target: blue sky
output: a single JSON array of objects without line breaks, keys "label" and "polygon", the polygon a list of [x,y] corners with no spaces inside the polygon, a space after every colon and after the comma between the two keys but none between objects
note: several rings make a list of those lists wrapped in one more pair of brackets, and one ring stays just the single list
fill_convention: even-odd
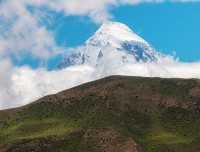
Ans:
[{"label": "blue sky", "polygon": [[125,6],[118,9],[113,10],[113,14],[114,14],[117,21],[123,22],[130,26],[135,31],[140,33],[139,35],[145,39],[151,44],[158,50],[166,54],[171,54],[174,50],[180,58],[180,61],[188,62],[199,61],[200,59],[200,50],[198,45],[200,40],[200,3],[164,3],[162,4],[146,4],[135,6]]},{"label": "blue sky", "polygon": [[[157,49],[160,53],[172,55],[176,51],[176,57],[179,57],[181,62],[195,62],[200,60],[199,46],[198,46],[200,31],[200,2],[170,2],[166,1],[161,3],[145,3],[135,4],[136,1],[128,0],[126,1],[105,0],[96,2],[99,3],[99,7],[93,6],[95,4],[92,3],[84,9],[79,11],[79,7],[72,9],[68,7],[60,9],[60,5],[57,9],[48,4],[48,1],[43,3],[25,2],[21,3],[22,6],[26,6],[27,10],[25,11],[34,20],[23,20],[25,13],[18,10],[13,11],[13,17],[9,18],[4,17],[4,14],[10,14],[5,11],[0,14],[3,20],[0,24],[1,34],[6,36],[4,37],[12,37],[12,40],[8,39],[7,43],[9,46],[3,47],[4,51],[0,51],[0,57],[8,55],[4,52],[9,52],[9,57],[16,66],[30,65],[33,68],[44,66],[49,69],[54,69],[63,56],[63,53],[70,47],[76,47],[83,44],[88,38],[94,34],[96,30],[100,27],[102,22],[107,19],[121,22],[129,26],[131,29]],[[24,21],[24,26],[18,25],[19,29],[13,37],[13,28],[15,24],[14,14],[19,14],[19,20],[22,16],[21,25]],[[7,26],[13,20],[14,25],[10,30]],[[24,42],[28,45],[22,44],[23,41],[29,39],[30,37],[30,41]],[[7,36],[7,30],[11,32]],[[3,10],[11,4],[7,6],[3,4],[5,8]],[[68,3],[73,3],[72,1],[68,1]],[[113,4],[118,2],[120,4]]]},{"label": "blue sky", "polygon": [[[200,3],[159,3],[157,4],[143,4],[132,6],[122,6],[111,10],[113,16],[112,20],[124,23],[129,26],[132,30],[138,34],[152,45],[159,51],[165,54],[173,54],[174,50],[176,53],[176,57],[180,57],[180,61],[187,62],[192,62],[200,60],[200,50],[199,46],[200,36]],[[97,25],[92,22],[86,17],[63,17],[62,15],[58,17],[61,19],[61,24],[60,24],[56,35],[56,39],[58,43],[65,46],[74,47],[82,44],[98,29],[100,25]]]}]

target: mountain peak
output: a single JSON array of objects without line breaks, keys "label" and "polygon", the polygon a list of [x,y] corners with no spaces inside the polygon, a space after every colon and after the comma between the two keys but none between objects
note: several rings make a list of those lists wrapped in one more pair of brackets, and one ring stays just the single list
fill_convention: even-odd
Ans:
[{"label": "mountain peak", "polygon": [[147,42],[140,37],[136,34],[126,25],[122,23],[118,22],[109,21],[105,21],[99,29],[95,34],[102,34],[106,37],[109,37],[115,39],[119,41],[131,41],[147,43]]},{"label": "mountain peak", "polygon": [[102,25],[96,32],[96,33],[85,42],[84,45],[74,52],[73,52],[61,61],[56,69],[62,69],[69,66],[74,65],[88,64],[88,65],[100,67],[104,67],[108,64],[116,65],[125,63],[146,62],[152,62],[156,63],[165,62],[174,62],[173,58],[163,55],[155,50],[154,48],[130,29],[129,27],[122,23],[109,21],[105,21]]},{"label": "mountain peak", "polygon": [[106,20],[106,22],[105,20],[100,28],[107,28],[108,29],[113,27],[113,26],[126,30],[131,31],[131,29],[126,25],[122,23],[118,22],[110,21]]}]

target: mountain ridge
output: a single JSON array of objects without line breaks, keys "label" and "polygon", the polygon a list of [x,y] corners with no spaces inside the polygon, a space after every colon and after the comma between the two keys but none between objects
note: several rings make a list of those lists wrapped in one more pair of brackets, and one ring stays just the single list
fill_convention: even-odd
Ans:
[{"label": "mountain ridge", "polygon": [[106,21],[102,25],[95,33],[95,34],[88,39],[83,45],[75,50],[69,54],[58,64],[57,69],[62,69],[69,66],[75,65],[86,64],[97,67],[101,67],[106,66],[112,60],[117,60],[113,64],[133,63],[138,62],[147,62],[162,63],[162,62],[166,63],[170,63],[174,62],[173,58],[169,56],[166,56],[158,52],[147,42],[132,31],[129,27],[124,24],[117,22]]}]

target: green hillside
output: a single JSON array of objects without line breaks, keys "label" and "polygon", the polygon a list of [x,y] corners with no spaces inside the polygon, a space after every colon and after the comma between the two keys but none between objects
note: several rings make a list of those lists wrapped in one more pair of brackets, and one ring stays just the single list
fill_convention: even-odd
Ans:
[{"label": "green hillside", "polygon": [[0,111],[0,151],[5,152],[16,151],[43,151],[63,151],[74,152],[78,151],[82,152],[105,151],[112,152],[123,151],[128,151],[161,152],[200,152],[200,81],[195,79],[186,80],[184,79],[171,79],[149,78],[113,76],[88,83],[59,93],[54,95],[50,95],[42,98],[37,101],[23,107],[8,110]]}]

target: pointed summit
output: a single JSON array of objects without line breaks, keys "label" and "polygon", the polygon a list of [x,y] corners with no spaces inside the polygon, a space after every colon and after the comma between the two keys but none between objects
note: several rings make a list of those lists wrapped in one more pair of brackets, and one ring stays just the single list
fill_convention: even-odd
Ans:
[{"label": "pointed summit", "polygon": [[147,44],[148,43],[132,31],[129,27],[124,24],[117,22],[105,21],[102,25],[96,32],[93,36],[86,41],[86,44],[93,44],[96,42],[101,42],[101,46],[102,44],[103,46],[108,43],[112,46],[117,48],[121,48],[120,43],[126,41],[133,41],[136,43],[143,43]]},{"label": "pointed summit", "polygon": [[96,32],[96,33],[85,42],[83,46],[79,48],[76,52],[73,52],[61,61],[56,69],[62,69],[69,66],[74,65],[87,64],[93,66],[100,67],[104,67],[112,61],[112,64],[122,64],[126,63],[145,62],[152,62],[156,63],[165,62],[174,62],[174,60],[170,57],[163,55],[155,50],[154,48],[143,39],[133,32],[129,27],[122,23],[109,21],[105,21],[102,25]]},{"label": "pointed summit", "polygon": [[113,31],[115,29],[121,30],[129,32],[133,32],[132,31],[129,27],[122,23],[118,22],[108,21],[104,21],[102,25],[97,32],[100,31]]},{"label": "pointed summit", "polygon": [[108,34],[108,35],[113,37],[119,40],[125,41],[125,40],[129,41],[133,41],[144,42],[146,41],[144,40],[132,31],[129,27],[124,24],[119,22],[105,21],[100,28],[96,33],[102,32],[103,33]]}]

